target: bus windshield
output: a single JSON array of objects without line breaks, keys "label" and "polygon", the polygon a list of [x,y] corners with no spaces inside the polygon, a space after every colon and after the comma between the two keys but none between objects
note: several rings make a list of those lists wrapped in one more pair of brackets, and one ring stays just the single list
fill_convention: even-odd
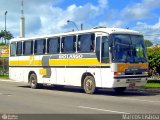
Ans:
[{"label": "bus windshield", "polygon": [[113,41],[112,46],[113,44],[112,51],[112,62],[116,62],[120,63],[118,62],[124,63],[122,62],[129,63],[136,63],[143,62],[141,63],[147,62],[147,58],[145,45],[144,43],[143,36],[137,35],[133,35],[119,34],[115,34],[113,35],[112,36],[112,43]]}]

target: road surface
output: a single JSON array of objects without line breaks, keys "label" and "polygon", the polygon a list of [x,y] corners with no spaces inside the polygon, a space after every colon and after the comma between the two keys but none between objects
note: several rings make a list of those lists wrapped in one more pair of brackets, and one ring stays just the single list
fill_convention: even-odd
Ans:
[{"label": "road surface", "polygon": [[128,90],[123,94],[119,95],[114,92],[114,91],[110,89],[104,90],[99,90],[96,94],[92,95],[85,94],[82,89],[78,88],[65,87],[63,88],[46,87],[43,89],[31,89],[26,83],[20,82],[13,82],[10,80],[0,80],[0,113],[19,114],[132,114],[139,113],[146,114],[155,113],[159,114],[160,112],[160,92],[140,90],[141,89]]}]

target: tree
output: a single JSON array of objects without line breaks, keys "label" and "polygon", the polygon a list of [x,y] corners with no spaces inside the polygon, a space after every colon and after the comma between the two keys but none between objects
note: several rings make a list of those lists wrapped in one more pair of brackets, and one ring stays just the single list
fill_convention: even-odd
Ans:
[{"label": "tree", "polygon": [[156,67],[157,72],[160,73],[160,54],[159,50],[160,52],[160,47],[159,46],[155,46],[153,47],[147,48],[147,53],[148,57],[149,67],[151,69],[154,67]]},{"label": "tree", "polygon": [[1,38],[3,44],[3,40],[5,40],[5,44],[6,44],[6,40],[8,40],[8,41],[13,38],[14,38],[12,34],[11,35],[10,31],[1,30],[0,35],[0,40]]},{"label": "tree", "polygon": [[153,44],[150,40],[144,40],[146,47],[151,47]]}]

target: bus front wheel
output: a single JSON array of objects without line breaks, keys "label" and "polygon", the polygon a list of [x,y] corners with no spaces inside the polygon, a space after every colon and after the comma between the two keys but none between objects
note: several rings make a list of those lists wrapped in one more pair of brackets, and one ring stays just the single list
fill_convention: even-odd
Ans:
[{"label": "bus front wheel", "polygon": [[89,94],[93,94],[95,91],[96,87],[94,77],[90,76],[86,76],[84,80],[83,86],[85,93]]},{"label": "bus front wheel", "polygon": [[29,77],[29,81],[30,87],[34,89],[38,88],[37,77],[35,73],[31,73]]}]

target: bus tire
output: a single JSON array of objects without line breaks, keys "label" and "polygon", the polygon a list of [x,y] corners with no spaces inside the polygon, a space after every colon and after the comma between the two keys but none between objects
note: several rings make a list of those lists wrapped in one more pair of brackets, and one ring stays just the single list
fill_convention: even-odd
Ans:
[{"label": "bus tire", "polygon": [[31,88],[35,89],[39,88],[39,84],[37,82],[37,77],[35,73],[31,73],[29,77],[29,83]]},{"label": "bus tire", "polygon": [[126,89],[126,87],[117,87],[113,89],[115,90],[114,91],[119,94],[124,92]]},{"label": "bus tire", "polygon": [[83,88],[85,92],[85,93],[89,94],[93,94],[94,93],[96,89],[95,80],[93,76],[86,76],[83,83]]}]

